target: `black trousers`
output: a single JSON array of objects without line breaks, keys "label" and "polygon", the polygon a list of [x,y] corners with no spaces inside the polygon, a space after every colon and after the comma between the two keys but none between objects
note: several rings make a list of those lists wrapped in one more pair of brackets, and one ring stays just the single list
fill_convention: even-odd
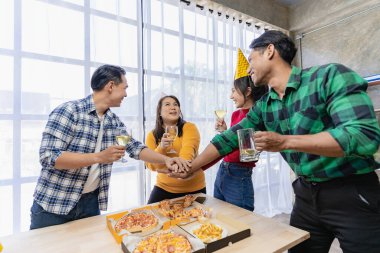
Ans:
[{"label": "black trousers", "polygon": [[178,193],[173,193],[166,191],[160,187],[154,186],[153,190],[152,191],[147,204],[149,204],[161,201],[166,199],[170,199],[184,196],[190,194],[202,193],[206,193],[206,188],[203,188],[197,191],[192,192]]},{"label": "black trousers", "polygon": [[380,253],[380,187],[379,180],[375,172],[372,172],[364,175],[356,175],[338,179],[334,179],[327,182],[319,183],[309,182],[300,177],[293,182],[293,187],[296,197],[290,221],[291,225],[310,232],[311,238],[289,250],[290,253],[297,253],[301,252],[310,253],[328,253],[333,240],[337,238],[344,253]]}]

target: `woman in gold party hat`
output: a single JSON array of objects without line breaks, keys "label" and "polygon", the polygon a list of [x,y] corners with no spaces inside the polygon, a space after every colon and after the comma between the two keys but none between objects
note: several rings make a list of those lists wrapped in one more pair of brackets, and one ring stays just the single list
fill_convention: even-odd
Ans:
[{"label": "woman in gold party hat", "polygon": [[[240,154],[239,150],[236,150],[224,157],[223,161],[220,165],[217,175],[214,187],[214,197],[246,209],[252,211],[254,210],[254,193],[252,179],[252,170],[255,166],[255,162],[240,162]],[[234,81],[230,96],[238,110],[233,112],[231,118],[231,126],[232,126],[240,122],[246,115],[250,108],[254,106],[256,101],[260,99],[268,90],[267,86],[255,87],[247,71],[248,71],[249,64],[239,47]],[[222,120],[217,120],[215,126],[219,129],[226,130],[227,128],[226,123]]]}]

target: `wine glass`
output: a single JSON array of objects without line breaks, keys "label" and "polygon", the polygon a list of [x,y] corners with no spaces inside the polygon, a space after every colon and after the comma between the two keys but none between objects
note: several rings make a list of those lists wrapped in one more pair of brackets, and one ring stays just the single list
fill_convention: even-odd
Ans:
[{"label": "wine glass", "polygon": [[[223,105],[219,106],[215,111],[215,114],[218,119],[223,122],[227,112],[226,107],[225,105]],[[217,126],[215,130],[218,132],[223,132],[224,129],[221,128],[221,126],[218,127]]]},{"label": "wine glass", "polygon": [[167,153],[172,154],[178,153],[174,150],[173,145],[174,139],[177,137],[178,133],[178,127],[176,126],[166,126],[165,130],[166,131],[164,132],[168,134],[168,138],[172,139],[171,147],[169,151],[167,151]]},{"label": "wine glass", "polygon": [[[115,133],[116,137],[116,141],[118,145],[122,146],[126,146],[131,140],[132,136],[131,131],[131,129],[127,129],[127,127],[117,127]],[[128,161],[122,157],[119,161],[123,163],[125,163]]]}]

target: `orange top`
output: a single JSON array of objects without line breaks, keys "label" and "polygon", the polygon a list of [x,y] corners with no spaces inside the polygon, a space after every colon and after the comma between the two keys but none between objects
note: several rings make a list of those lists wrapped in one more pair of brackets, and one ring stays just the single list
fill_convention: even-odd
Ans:
[{"label": "orange top", "polygon": [[[161,154],[171,157],[180,157],[186,160],[193,160],[197,156],[200,140],[200,135],[198,130],[195,124],[188,122],[186,122],[183,127],[183,133],[181,137],[176,137],[173,143],[173,148],[178,153],[172,154],[166,154],[167,149],[163,149],[158,145],[157,145],[152,131],[148,133],[146,140],[146,145],[151,149]],[[187,180],[178,179],[170,177],[162,173],[158,173],[156,185],[166,191],[173,193],[179,193],[192,192],[197,191],[205,187],[205,181],[204,172],[200,169],[191,179]],[[146,166],[153,171],[160,169],[165,168],[165,164],[156,164],[146,163]]]}]

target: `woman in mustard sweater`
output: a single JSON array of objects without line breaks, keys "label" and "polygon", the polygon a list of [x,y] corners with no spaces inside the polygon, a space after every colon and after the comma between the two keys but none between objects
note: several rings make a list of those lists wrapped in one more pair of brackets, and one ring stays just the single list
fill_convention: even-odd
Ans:
[{"label": "woman in mustard sweater", "polygon": [[[155,128],[147,134],[146,144],[149,148],[161,154],[171,157],[178,156],[186,160],[192,160],[197,156],[200,140],[200,134],[195,124],[184,121],[180,108],[180,102],[175,96],[169,95],[161,98],[158,103],[157,107]],[[148,200],[148,204],[160,201],[166,199],[170,199],[183,196],[188,194],[199,193],[206,193],[204,172],[200,170],[196,173],[190,179],[186,180],[178,179],[170,177],[162,173],[158,173],[156,185],[154,187]],[[165,132],[165,126],[178,126],[178,136],[172,141]],[[154,164],[146,163],[146,166],[153,171],[165,168],[165,165],[161,164]],[[173,153],[167,153],[172,148],[177,152]]]}]

